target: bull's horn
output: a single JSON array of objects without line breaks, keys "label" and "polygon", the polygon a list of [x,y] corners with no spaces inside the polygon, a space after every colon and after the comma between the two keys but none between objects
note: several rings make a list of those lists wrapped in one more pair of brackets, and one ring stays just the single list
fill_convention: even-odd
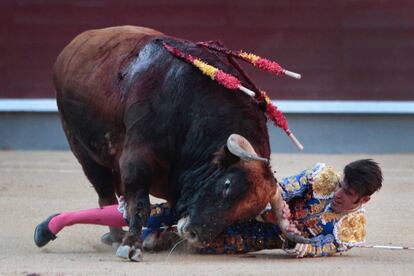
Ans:
[{"label": "bull's horn", "polygon": [[273,214],[277,221],[277,223],[279,227],[283,234],[285,234],[288,239],[293,242],[298,243],[302,243],[309,244],[314,243],[316,242],[312,240],[307,238],[302,237],[302,236],[295,233],[287,232],[289,225],[290,224],[288,219],[283,218],[283,215],[284,201],[281,194],[281,188],[277,185],[276,190],[277,188],[277,190],[273,197],[271,198],[270,202],[272,209]]},{"label": "bull's horn", "polygon": [[250,143],[247,139],[240,135],[236,134],[231,134],[228,139],[227,142],[227,147],[231,153],[243,159],[250,160],[254,160],[259,161],[268,162],[268,158],[263,158],[258,156]]}]

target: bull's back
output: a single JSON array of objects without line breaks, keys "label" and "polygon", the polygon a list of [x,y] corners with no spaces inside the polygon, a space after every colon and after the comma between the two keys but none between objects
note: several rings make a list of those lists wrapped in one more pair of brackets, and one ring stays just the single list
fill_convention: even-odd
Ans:
[{"label": "bull's back", "polygon": [[161,33],[152,29],[142,27],[128,26],[121,26],[95,30],[90,30],[80,34],[69,43],[63,50],[58,57],[54,65],[53,76],[57,94],[58,101],[65,97],[72,97],[81,98],[92,105],[98,101],[104,100],[108,103],[101,106],[113,111],[115,106],[110,105],[119,103],[119,89],[117,82],[121,76],[118,74],[122,69],[148,40],[157,35],[161,35]]},{"label": "bull's back", "polygon": [[119,84],[122,80],[122,71],[137,54],[142,47],[155,36],[162,35],[162,33],[148,28],[129,26],[121,26],[87,31],[77,36],[65,47],[56,60],[53,70],[53,78],[56,90],[57,102],[64,129],[72,145],[74,138],[79,142],[102,163],[106,162],[106,153],[112,151],[104,146],[111,143],[115,148],[117,143],[122,143],[124,100]]}]

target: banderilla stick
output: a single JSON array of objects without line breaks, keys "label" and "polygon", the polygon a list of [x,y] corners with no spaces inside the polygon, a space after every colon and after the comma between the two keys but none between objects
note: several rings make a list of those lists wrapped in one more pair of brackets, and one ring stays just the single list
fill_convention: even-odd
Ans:
[{"label": "banderilla stick", "polygon": [[402,246],[397,246],[379,245],[359,245],[354,247],[363,248],[370,248],[381,249],[398,250],[414,250],[414,247]]}]

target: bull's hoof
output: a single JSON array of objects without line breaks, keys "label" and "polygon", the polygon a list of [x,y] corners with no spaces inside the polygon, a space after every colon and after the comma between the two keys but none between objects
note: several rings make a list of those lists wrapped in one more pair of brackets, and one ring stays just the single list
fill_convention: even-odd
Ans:
[{"label": "bull's hoof", "polygon": [[113,234],[112,236],[111,232],[107,232],[101,236],[101,242],[105,244],[113,247],[116,248],[121,244],[122,240],[122,239],[117,240],[113,238]]},{"label": "bull's hoof", "polygon": [[116,256],[124,259],[127,259],[129,254],[130,247],[126,245],[120,245],[117,250],[116,252]]},{"label": "bull's hoof", "polygon": [[122,243],[122,239],[124,235],[125,231],[124,232],[121,228],[119,231],[114,231],[108,232],[102,235],[101,238],[101,242],[114,248],[118,248],[118,246]]},{"label": "bull's hoof", "polygon": [[130,261],[139,262],[141,262],[143,259],[143,255],[141,249],[135,249],[133,246],[131,251],[130,249],[129,255],[129,257],[128,255]]},{"label": "bull's hoof", "polygon": [[127,245],[122,245],[117,248],[116,256],[117,256],[124,259],[128,259],[131,261],[137,262],[141,262],[143,259],[143,255],[141,249],[133,247],[131,247]]}]

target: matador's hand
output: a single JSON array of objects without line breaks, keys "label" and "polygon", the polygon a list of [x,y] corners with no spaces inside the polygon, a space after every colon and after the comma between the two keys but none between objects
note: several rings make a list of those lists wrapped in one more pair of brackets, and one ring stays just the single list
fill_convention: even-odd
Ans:
[{"label": "matador's hand", "polygon": [[283,218],[289,220],[291,218],[291,214],[290,209],[287,203],[285,202],[283,202],[283,206],[282,215]]},{"label": "matador's hand", "polygon": [[308,244],[297,243],[295,247],[292,249],[285,249],[285,252],[292,256],[296,257],[297,258],[303,258],[308,251],[312,245]]},{"label": "matador's hand", "polygon": [[302,233],[298,230],[297,225],[297,221],[289,221],[289,224],[286,230],[289,233],[297,234],[298,235],[302,235]]}]

